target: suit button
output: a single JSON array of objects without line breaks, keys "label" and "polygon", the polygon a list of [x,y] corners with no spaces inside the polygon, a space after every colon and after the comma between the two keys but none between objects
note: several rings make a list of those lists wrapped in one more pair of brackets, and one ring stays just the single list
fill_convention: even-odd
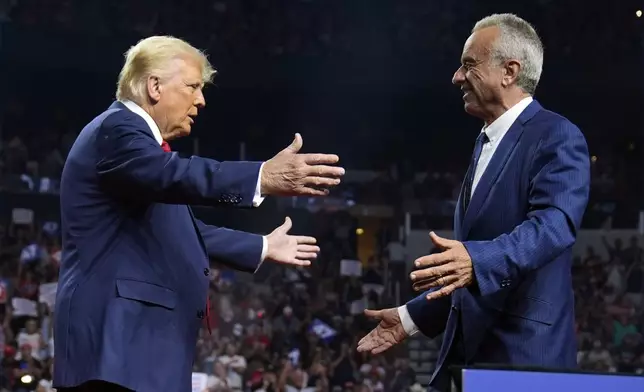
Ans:
[{"label": "suit button", "polygon": [[452,305],[451,308],[452,311],[457,311],[458,310],[456,306]]},{"label": "suit button", "polygon": [[199,310],[197,313],[197,318],[202,319],[204,318],[204,312],[203,310]]},{"label": "suit button", "polygon": [[208,268],[204,268],[203,272],[205,276],[209,276],[209,272],[210,272]]}]

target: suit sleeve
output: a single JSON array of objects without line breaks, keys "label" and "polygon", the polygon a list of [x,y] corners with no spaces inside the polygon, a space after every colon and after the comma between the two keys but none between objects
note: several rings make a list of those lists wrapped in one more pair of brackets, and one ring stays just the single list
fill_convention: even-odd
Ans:
[{"label": "suit sleeve", "polygon": [[96,137],[96,148],[99,157],[96,166],[101,186],[108,192],[123,198],[132,198],[154,202],[175,204],[222,205],[242,207],[250,207],[262,201],[256,195],[261,162],[221,162],[199,157],[182,158],[176,153],[165,153],[153,137],[141,129],[144,125],[141,120],[117,112],[105,119]]},{"label": "suit sleeve", "polygon": [[434,338],[445,330],[450,310],[451,300],[451,296],[446,296],[435,300],[427,301],[426,295],[438,289],[433,288],[408,302],[406,305],[400,307],[398,311],[401,321],[406,332],[410,336],[419,331],[429,338]]},{"label": "suit sleeve", "polygon": [[257,271],[264,259],[266,250],[266,241],[264,237],[260,235],[208,225],[195,218],[196,223],[205,245],[208,255],[212,258],[233,269],[245,272],[253,273]]},{"label": "suit sleeve", "polygon": [[525,274],[546,264],[573,246],[588,201],[590,184],[590,162],[586,141],[579,129],[570,123],[564,121],[542,138],[536,150],[530,175],[531,181],[529,192],[529,210],[526,220],[509,233],[488,241],[465,241],[464,245],[472,260],[476,283],[470,289],[474,295],[490,295],[511,284]]}]

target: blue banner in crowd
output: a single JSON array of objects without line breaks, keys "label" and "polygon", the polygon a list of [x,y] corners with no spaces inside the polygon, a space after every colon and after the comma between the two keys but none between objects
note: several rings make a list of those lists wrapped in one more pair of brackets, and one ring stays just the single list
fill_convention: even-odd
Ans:
[{"label": "blue banner in crowd", "polygon": [[315,334],[322,340],[326,342],[330,341],[337,335],[337,331],[335,330],[327,324],[323,322],[318,319],[314,319],[311,324],[309,331],[311,331]]}]

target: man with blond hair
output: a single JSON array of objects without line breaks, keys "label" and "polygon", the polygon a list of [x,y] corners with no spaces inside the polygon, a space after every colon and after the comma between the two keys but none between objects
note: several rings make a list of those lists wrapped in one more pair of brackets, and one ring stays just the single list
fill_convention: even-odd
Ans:
[{"label": "man with blond hair", "polygon": [[263,261],[290,265],[308,265],[319,251],[314,238],[289,235],[290,219],[266,237],[207,225],[194,217],[189,204],[236,207],[257,207],[265,195],[325,195],[328,188],[338,184],[345,170],[335,166],[338,156],[322,154],[299,154],[303,139],[297,134],[293,143],[266,162],[221,162],[199,157],[182,158],[170,150],[168,142],[190,134],[193,122],[205,102],[202,90],[215,73],[204,54],[184,41],[171,37],[151,37],[141,41],[127,52],[117,89],[117,101],[84,128],[73,145],[64,168],[61,183],[61,206],[63,253],[56,303],[54,385],[61,392],[101,391],[180,392],[191,390],[191,373],[198,333],[203,322],[210,328],[208,292],[210,278],[209,257],[237,270],[255,272]]}]

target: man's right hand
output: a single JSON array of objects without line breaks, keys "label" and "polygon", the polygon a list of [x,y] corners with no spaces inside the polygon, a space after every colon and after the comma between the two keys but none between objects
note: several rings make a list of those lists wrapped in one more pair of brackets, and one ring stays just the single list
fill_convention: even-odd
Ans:
[{"label": "man's right hand", "polygon": [[338,185],[345,172],[343,168],[334,166],[339,160],[339,156],[332,154],[298,154],[303,144],[301,134],[296,134],[293,143],[264,163],[262,170],[261,179],[261,195],[293,196],[298,195],[323,196],[328,194],[328,188]]},{"label": "man's right hand", "polygon": [[384,352],[393,346],[400,343],[405,340],[408,336],[403,327],[397,308],[389,308],[380,310],[365,310],[365,315],[369,317],[380,321],[377,327],[375,328],[359,341],[357,348],[358,352],[368,352],[374,355]]}]

